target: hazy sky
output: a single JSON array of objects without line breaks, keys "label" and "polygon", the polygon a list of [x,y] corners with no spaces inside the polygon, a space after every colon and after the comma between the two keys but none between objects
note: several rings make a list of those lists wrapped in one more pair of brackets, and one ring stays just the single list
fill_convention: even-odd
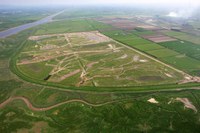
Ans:
[{"label": "hazy sky", "polygon": [[129,5],[140,4],[154,4],[171,5],[171,4],[175,5],[184,5],[188,6],[189,5],[193,6],[200,5],[200,0],[0,0],[0,4],[7,5],[56,5],[81,5],[79,4],[83,5],[104,4],[108,5],[112,4],[121,5],[125,4]]}]

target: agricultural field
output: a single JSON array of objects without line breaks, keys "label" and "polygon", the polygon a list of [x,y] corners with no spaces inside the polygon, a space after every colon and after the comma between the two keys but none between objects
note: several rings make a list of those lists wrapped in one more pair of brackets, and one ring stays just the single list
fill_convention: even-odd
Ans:
[{"label": "agricultural field", "polygon": [[186,41],[177,37],[180,32],[173,32],[174,35],[164,34],[171,31],[163,31],[162,28],[145,23],[148,20],[154,18],[149,16],[150,12],[144,11],[138,16],[134,16],[137,11],[129,13],[129,8],[124,11],[112,9],[108,13],[105,8],[103,11],[88,8],[83,11],[83,9],[70,9],[55,17],[53,21],[42,25],[25,30],[15,35],[0,39],[0,133],[24,133],[28,132],[39,133],[97,133],[101,132],[110,133],[183,133],[193,133],[200,132],[200,99],[200,64],[199,45],[190,41]]},{"label": "agricultural field", "polygon": [[133,21],[133,20],[128,19],[124,18],[115,18],[109,17],[111,18],[100,18],[96,19],[97,21],[107,24],[112,25],[114,27],[125,30],[132,30],[137,27],[138,23]]},{"label": "agricultural field", "polygon": [[166,66],[151,58],[140,53],[135,50],[128,48],[124,45],[120,43],[115,41],[108,37],[102,34],[97,31],[93,31],[89,32],[82,32],[59,34],[55,34],[36,36],[30,36],[28,41],[23,50],[21,51],[17,60],[17,66],[20,72],[29,77],[46,82],[52,82],[69,86],[78,86],[76,87],[84,86],[107,87],[114,87],[146,85],[154,85],[172,83],[177,83],[180,81],[184,80],[186,75],[180,72]]},{"label": "agricultural field", "polygon": [[[38,27],[38,29],[35,34],[36,35],[50,34],[57,33],[73,32],[82,31],[90,31],[95,29],[90,25],[88,24],[87,20],[64,20],[66,21],[62,21],[62,23],[58,21],[52,22],[54,23],[49,23]],[[64,27],[66,28],[63,28]]]},{"label": "agricultural field", "polygon": [[200,68],[200,63],[199,61],[192,58],[186,56],[182,54],[183,55],[179,54],[181,55],[177,55],[169,57],[163,57],[162,60],[173,65],[178,68],[183,70],[190,74],[199,76]]},{"label": "agricultural field", "polygon": [[[175,41],[176,39],[168,37],[168,36],[163,35],[159,35],[155,32],[151,32],[147,30],[142,30],[138,31],[128,32],[120,30],[114,30],[110,31],[103,31],[104,34],[118,41],[134,48],[156,58],[181,70],[185,71],[185,72],[195,76],[199,76],[200,65],[200,61],[198,60],[199,52],[199,45],[195,44],[185,41],[179,40]],[[158,38],[160,37],[162,38],[164,36],[164,41],[163,39],[160,43],[152,42],[153,40],[149,40],[149,38],[153,38],[154,40],[154,37]]]},{"label": "agricultural field", "polygon": [[173,41],[177,40],[177,39],[169,37],[170,36],[160,35],[143,35],[142,37],[156,43],[166,42]]},{"label": "agricultural field", "polygon": [[196,36],[189,34],[181,32],[173,31],[163,31],[163,33],[169,36],[171,36],[181,40],[188,41],[198,45],[200,45],[200,38],[197,36]]},{"label": "agricultural field", "polygon": [[169,42],[161,43],[161,45],[167,48],[171,49],[187,56],[195,59],[200,60],[200,45],[197,45],[190,42],[184,41],[171,41],[173,42]]}]

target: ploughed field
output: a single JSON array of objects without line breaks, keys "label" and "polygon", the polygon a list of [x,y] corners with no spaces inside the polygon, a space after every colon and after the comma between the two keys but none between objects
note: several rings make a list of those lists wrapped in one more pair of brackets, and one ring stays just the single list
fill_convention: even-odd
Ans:
[{"label": "ploughed field", "polygon": [[21,73],[30,78],[45,82],[50,82],[63,85],[70,86],[74,86],[81,87],[79,86],[113,87],[149,85],[154,85],[174,83],[178,83],[184,80],[185,74],[162,63],[138,51],[116,41],[104,35],[97,31],[91,31],[89,32],[84,32],[68,33],[43,35],[35,36],[30,36],[23,49],[20,53],[17,62],[17,67]]}]

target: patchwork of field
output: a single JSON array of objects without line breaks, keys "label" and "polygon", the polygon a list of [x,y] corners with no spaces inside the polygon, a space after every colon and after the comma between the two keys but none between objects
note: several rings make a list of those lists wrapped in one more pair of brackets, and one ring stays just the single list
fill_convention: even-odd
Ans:
[{"label": "patchwork of field", "polygon": [[[154,43],[143,38],[141,37],[144,36],[155,36],[156,34],[155,32],[151,32],[144,30],[146,31],[141,30],[141,32],[137,30],[135,35],[134,33],[136,32],[129,33],[119,30],[113,30],[111,31],[104,31],[103,33],[108,36],[120,42],[130,46],[141,51],[146,53],[162,61],[186,72],[192,75],[199,76],[200,74],[200,61],[198,60],[199,56],[199,45],[194,44],[183,41],[173,41],[158,43]],[[149,35],[145,35],[146,32]],[[183,45],[180,47],[178,46]]]},{"label": "patchwork of field", "polygon": [[136,20],[137,19],[125,18],[115,17],[112,17],[108,18],[100,18],[96,19],[97,21],[107,24],[112,25],[114,27],[124,30],[132,30],[136,28],[142,28],[148,30],[157,30],[161,29],[158,27],[154,27],[156,26],[149,25],[142,23],[141,22]]},{"label": "patchwork of field", "polygon": [[[106,87],[127,86],[150,85],[166,84],[171,83],[176,83],[180,82],[185,79],[185,74],[181,72],[164,65],[157,61],[139,52],[120,43],[115,41],[108,37],[102,34],[97,31],[92,31],[90,32],[79,32],[73,33],[55,34],[35,36],[31,36],[27,42],[25,47],[21,52],[18,59],[17,64],[18,69],[25,75],[32,78],[46,82],[51,82],[64,85],[71,86],[99,86]],[[143,42],[145,45],[146,41],[137,37],[136,37],[132,39],[139,43]],[[120,39],[124,39],[123,37]]]},{"label": "patchwork of field", "polygon": [[97,21],[107,24],[112,25],[114,27],[121,29],[128,30],[132,30],[137,27],[138,23],[137,23],[132,20],[123,18],[124,19],[120,18],[100,18],[96,19]]},{"label": "patchwork of field", "polygon": [[[121,133],[130,132],[134,133],[149,132],[164,132],[189,133],[200,132],[199,109],[200,111],[200,90],[199,83],[192,83],[182,84],[189,78],[187,74],[180,71],[182,70],[196,76],[199,72],[199,66],[198,45],[188,42],[180,40],[160,43],[155,43],[141,37],[143,35],[156,35],[155,30],[145,30],[137,27],[136,31],[122,30],[96,21],[84,19],[76,20],[61,20],[42,25],[35,28],[29,29],[11,37],[0,40],[0,133],[25,132],[43,133],[78,132],[94,133],[98,132]],[[94,14],[89,9],[88,13],[81,10],[76,17],[85,14]],[[66,10],[66,16],[72,16],[78,13],[70,13]],[[172,84],[174,83],[183,83],[181,84]]]},{"label": "patchwork of field", "polygon": [[169,36],[174,37],[181,40],[192,42],[192,43],[200,45],[200,38],[197,36],[191,35],[186,33],[174,31],[162,31],[163,33]]}]

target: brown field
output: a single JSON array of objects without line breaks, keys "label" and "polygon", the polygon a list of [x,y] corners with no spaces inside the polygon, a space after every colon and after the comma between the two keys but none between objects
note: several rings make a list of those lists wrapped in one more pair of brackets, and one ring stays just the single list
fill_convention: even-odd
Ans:
[{"label": "brown field", "polygon": [[144,35],[146,36],[141,36],[146,39],[147,39],[156,43],[164,42],[173,41],[177,40],[177,39],[164,35]]},{"label": "brown field", "polygon": [[97,19],[98,21],[106,24],[109,24],[117,28],[127,30],[132,30],[138,26],[138,23],[133,21],[133,20],[128,19],[124,18],[100,18],[102,19]]},{"label": "brown field", "polygon": [[132,30],[136,28],[142,28],[148,30],[155,30],[153,31],[161,30],[161,28],[147,24],[144,24],[139,21],[125,18],[100,18],[95,20],[97,20],[97,21],[107,24],[109,24],[117,28],[125,30]]}]

